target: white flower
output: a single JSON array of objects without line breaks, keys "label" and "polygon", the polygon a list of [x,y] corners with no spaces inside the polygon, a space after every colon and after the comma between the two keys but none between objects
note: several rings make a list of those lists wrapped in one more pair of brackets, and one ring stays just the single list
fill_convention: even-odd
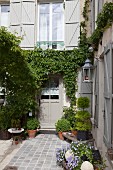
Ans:
[{"label": "white flower", "polygon": [[68,150],[65,154],[65,159],[67,160],[70,156],[74,158],[74,154],[73,154],[72,150]]},{"label": "white flower", "polygon": [[84,161],[81,166],[81,170],[94,170],[94,168],[92,164],[88,161]]}]

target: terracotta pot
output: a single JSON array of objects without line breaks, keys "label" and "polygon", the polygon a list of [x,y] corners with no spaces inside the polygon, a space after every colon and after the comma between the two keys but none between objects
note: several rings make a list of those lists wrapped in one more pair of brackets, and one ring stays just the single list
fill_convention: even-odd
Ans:
[{"label": "terracotta pot", "polygon": [[62,132],[58,132],[58,135],[61,140],[64,140],[64,138],[62,134]]},{"label": "terracotta pot", "polygon": [[18,139],[16,142],[15,140],[15,145],[19,144],[18,143]]},{"label": "terracotta pot", "polygon": [[76,136],[77,134],[77,130],[72,130],[71,133]]},{"label": "terracotta pot", "polygon": [[27,130],[29,137],[30,138],[35,138],[37,130]]}]

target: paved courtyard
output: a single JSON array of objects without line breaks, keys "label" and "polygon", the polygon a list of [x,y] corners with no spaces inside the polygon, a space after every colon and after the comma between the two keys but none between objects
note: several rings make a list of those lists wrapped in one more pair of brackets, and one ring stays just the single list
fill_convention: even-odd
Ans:
[{"label": "paved courtyard", "polygon": [[17,166],[18,168],[18,170],[60,170],[64,169],[58,166],[57,167],[56,160],[56,148],[64,148],[68,146],[68,144],[66,141],[62,141],[54,134],[38,134],[34,139],[30,139],[25,141],[20,148],[13,157],[8,164],[8,165],[13,166]]}]

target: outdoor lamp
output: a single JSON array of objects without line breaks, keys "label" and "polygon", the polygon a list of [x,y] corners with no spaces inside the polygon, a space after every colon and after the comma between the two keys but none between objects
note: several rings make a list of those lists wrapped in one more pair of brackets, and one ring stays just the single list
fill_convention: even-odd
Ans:
[{"label": "outdoor lamp", "polygon": [[83,76],[83,81],[91,81],[92,79],[92,77],[93,65],[92,65],[90,60],[88,59],[87,58],[83,67],[82,66]]}]

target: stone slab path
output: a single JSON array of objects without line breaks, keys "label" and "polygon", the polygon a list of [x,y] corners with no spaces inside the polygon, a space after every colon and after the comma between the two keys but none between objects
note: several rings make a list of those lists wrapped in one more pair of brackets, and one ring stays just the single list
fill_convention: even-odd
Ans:
[{"label": "stone slab path", "polygon": [[57,166],[56,161],[56,148],[67,148],[69,144],[65,141],[60,140],[57,136],[58,135],[52,134],[38,134],[34,139],[30,139],[26,140],[19,150],[17,152],[13,157],[8,164],[10,166],[17,166],[18,168],[18,170],[61,170],[64,168]]}]

